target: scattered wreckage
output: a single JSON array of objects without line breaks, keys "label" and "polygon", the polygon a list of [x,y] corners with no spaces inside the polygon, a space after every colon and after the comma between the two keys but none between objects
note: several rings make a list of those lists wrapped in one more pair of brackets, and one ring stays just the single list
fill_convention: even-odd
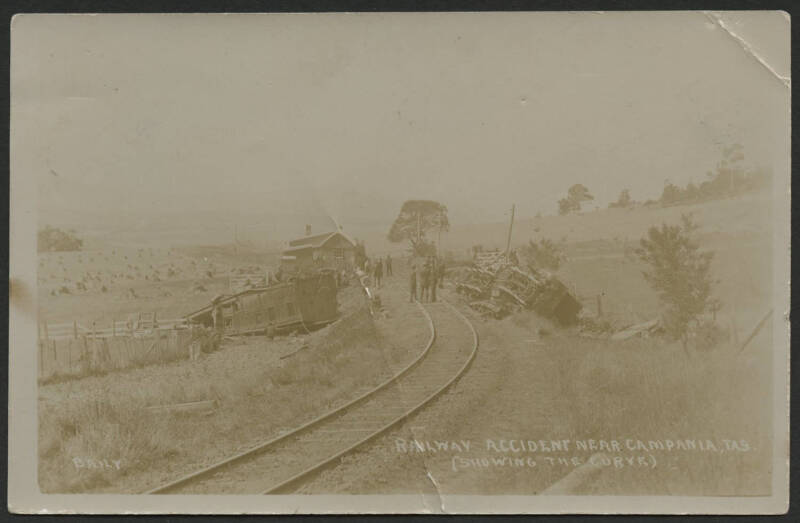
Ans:
[{"label": "scattered wreckage", "polygon": [[582,337],[606,338],[617,341],[663,335],[664,329],[661,319],[656,319],[615,329],[613,325],[601,316],[596,316],[583,308],[579,300],[562,281],[547,271],[530,267],[526,270],[520,268],[516,257],[500,251],[477,253],[473,266],[463,268],[456,273],[456,290],[470,301],[469,305],[484,316],[500,319],[518,310],[529,309],[564,326],[579,324]]},{"label": "scattered wreckage", "polygon": [[577,322],[577,317],[582,307],[581,303],[558,278],[548,272],[531,268],[523,271],[503,253],[493,253],[476,258],[475,265],[464,269],[456,283],[456,290],[470,300],[470,306],[484,315],[495,318],[502,318],[517,310],[528,309],[535,311],[544,317],[552,319],[563,325],[571,325]]}]

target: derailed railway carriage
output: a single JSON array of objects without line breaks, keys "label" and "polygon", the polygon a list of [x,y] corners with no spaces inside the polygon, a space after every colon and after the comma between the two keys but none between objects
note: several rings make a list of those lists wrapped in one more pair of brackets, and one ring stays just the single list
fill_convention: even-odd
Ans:
[{"label": "derailed railway carriage", "polygon": [[214,327],[214,312],[216,306],[221,312],[222,325],[221,329],[225,334],[232,335],[280,332],[296,328],[309,330],[335,321],[338,317],[337,289],[335,276],[332,271],[322,271],[311,275],[299,275],[286,282],[277,283],[264,287],[248,289],[235,294],[221,296],[207,306],[184,316],[190,323],[201,324],[210,327]]}]

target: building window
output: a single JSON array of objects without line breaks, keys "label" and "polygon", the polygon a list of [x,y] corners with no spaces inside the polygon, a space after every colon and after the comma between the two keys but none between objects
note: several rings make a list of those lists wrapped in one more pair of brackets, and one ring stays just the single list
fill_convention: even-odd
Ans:
[{"label": "building window", "polygon": [[289,316],[291,316],[295,314],[295,311],[293,303],[287,303],[287,312]]},{"label": "building window", "polygon": [[268,318],[270,322],[276,321],[275,320],[275,311],[274,307],[269,307],[268,310]]}]

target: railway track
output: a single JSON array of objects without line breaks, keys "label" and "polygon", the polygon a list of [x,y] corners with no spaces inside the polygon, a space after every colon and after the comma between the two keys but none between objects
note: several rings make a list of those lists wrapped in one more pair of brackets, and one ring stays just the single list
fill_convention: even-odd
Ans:
[{"label": "railway track", "polygon": [[210,493],[271,494],[291,492],[321,471],[338,463],[340,458],[397,426],[440,395],[464,374],[475,357],[478,346],[477,332],[465,316],[446,301],[420,306],[428,319],[431,335],[426,347],[418,357],[390,379],[345,405],[254,448],[147,492],[147,494],[206,494]]}]

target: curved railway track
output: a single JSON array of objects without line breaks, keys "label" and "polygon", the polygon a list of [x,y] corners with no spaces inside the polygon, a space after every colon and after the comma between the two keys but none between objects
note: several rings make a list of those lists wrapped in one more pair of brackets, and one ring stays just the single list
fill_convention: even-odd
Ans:
[{"label": "curved railway track", "polygon": [[291,492],[322,470],[339,462],[340,458],[397,426],[444,392],[464,374],[474,359],[478,348],[478,336],[473,326],[463,314],[446,301],[420,307],[427,317],[431,335],[426,347],[416,359],[388,380],[348,403],[301,426],[240,454],[151,490],[147,494],[237,493],[248,494],[272,494]]}]

